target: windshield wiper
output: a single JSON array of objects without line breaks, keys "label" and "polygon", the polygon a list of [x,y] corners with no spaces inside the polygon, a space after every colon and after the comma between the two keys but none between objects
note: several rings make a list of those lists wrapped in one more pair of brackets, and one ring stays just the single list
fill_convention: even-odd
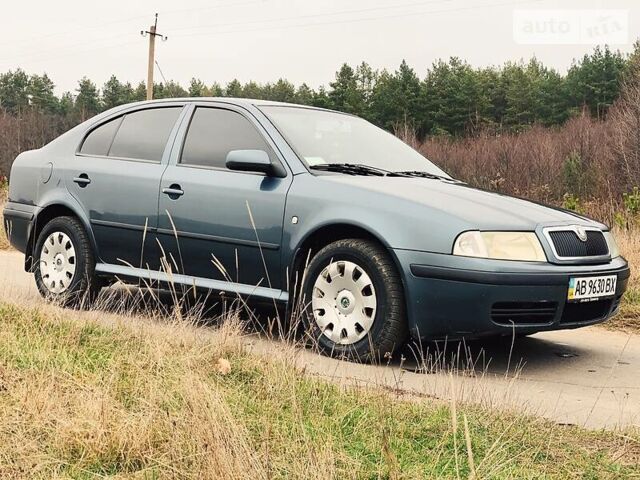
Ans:
[{"label": "windshield wiper", "polygon": [[375,167],[363,164],[335,163],[329,163],[310,166],[309,168],[316,170],[343,173],[353,175],[367,175],[378,176],[401,177],[411,177],[435,179],[455,183],[466,183],[455,179],[423,171],[390,171]]},{"label": "windshield wiper", "polygon": [[416,177],[434,179],[446,181],[456,183],[466,183],[459,180],[423,171],[394,171],[388,173],[388,177],[389,176]]},{"label": "windshield wiper", "polygon": [[323,171],[338,172],[353,175],[364,175],[385,176],[392,172],[362,164],[334,163],[328,163],[326,164],[321,164],[310,166],[311,169]]}]

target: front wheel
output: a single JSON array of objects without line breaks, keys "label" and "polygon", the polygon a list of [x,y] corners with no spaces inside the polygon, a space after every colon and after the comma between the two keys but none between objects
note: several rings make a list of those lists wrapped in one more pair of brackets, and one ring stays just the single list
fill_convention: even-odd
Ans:
[{"label": "front wheel", "polygon": [[94,300],[99,290],[99,283],[95,275],[95,262],[93,252],[86,232],[79,220],[73,217],[65,216],[53,219],[45,225],[38,237],[34,253],[35,258],[34,267],[34,272],[36,284],[41,295],[47,299],[68,306],[78,306],[90,303]]},{"label": "front wheel", "polygon": [[380,361],[384,356],[392,354],[406,339],[408,330],[403,286],[395,264],[385,249],[375,242],[359,239],[347,239],[334,242],[320,250],[312,259],[304,276],[303,289],[303,317],[307,333],[323,353],[359,361]]}]

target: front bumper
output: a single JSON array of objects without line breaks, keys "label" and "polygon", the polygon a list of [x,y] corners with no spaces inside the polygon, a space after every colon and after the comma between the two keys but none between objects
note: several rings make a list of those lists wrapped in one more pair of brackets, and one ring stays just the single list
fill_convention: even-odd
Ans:
[{"label": "front bumper", "polygon": [[[470,338],[494,335],[526,334],[540,331],[575,328],[590,325],[604,321],[616,312],[621,298],[627,287],[630,270],[626,260],[620,257],[600,265],[555,265],[543,263],[499,261],[404,250],[393,250],[403,272],[410,328],[413,338],[439,339],[448,338]],[[570,276],[618,275],[615,296],[607,299],[579,304],[566,302]]]}]

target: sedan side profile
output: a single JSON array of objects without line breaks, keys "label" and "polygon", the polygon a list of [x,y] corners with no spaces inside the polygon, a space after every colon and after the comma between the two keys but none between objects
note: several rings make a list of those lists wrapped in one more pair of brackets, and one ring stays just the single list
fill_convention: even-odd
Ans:
[{"label": "sedan side profile", "polygon": [[473,188],[454,179],[396,137],[355,116],[315,108],[246,99],[175,99],[136,103],[117,107],[82,123],[40,149],[19,154],[11,169],[9,199],[4,211],[5,227],[13,246],[25,254],[25,268],[33,273],[41,295],[70,304],[93,295],[114,279],[174,284],[288,304],[287,312],[301,312],[302,323],[324,353],[367,361],[392,352],[410,337],[417,339],[475,338],[490,335],[526,335],[541,331],[579,327],[602,322],[617,312],[630,271],[607,226],[568,211]]}]

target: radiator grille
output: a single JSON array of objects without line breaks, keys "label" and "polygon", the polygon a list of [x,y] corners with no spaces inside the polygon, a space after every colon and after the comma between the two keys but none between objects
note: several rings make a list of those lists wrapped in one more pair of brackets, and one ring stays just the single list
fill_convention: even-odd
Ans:
[{"label": "radiator grille", "polygon": [[607,242],[602,232],[593,230],[586,231],[587,236],[587,240],[583,242],[573,230],[555,230],[548,233],[556,252],[559,258],[574,257],[589,257],[604,256],[609,253]]}]

